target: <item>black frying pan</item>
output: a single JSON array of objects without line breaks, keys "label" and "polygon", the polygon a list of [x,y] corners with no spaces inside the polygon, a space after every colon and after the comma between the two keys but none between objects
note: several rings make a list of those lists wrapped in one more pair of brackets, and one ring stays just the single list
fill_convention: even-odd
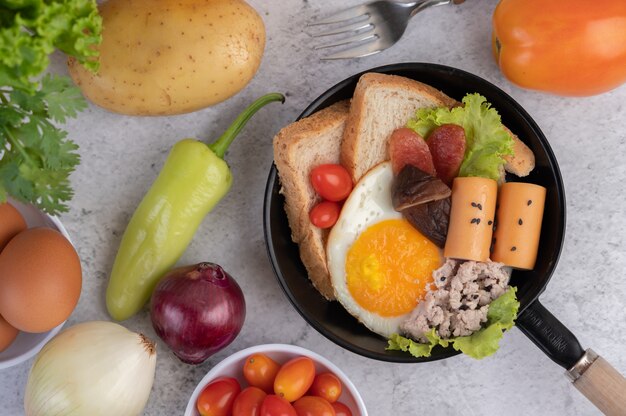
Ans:
[{"label": "black frying pan", "polygon": [[[565,368],[577,387],[604,412],[610,414],[626,414],[626,380],[605,361],[590,350],[585,352],[574,335],[540,303],[538,297],[544,290],[556,267],[564,240],[566,209],[564,188],[557,162],[545,136],[525,110],[508,95],[492,84],[465,71],[441,65],[418,63],[402,63],[375,68],[364,72],[377,72],[399,75],[418,80],[441,90],[448,95],[460,101],[466,93],[479,92],[501,113],[503,123],[531,148],[536,158],[536,168],[523,181],[538,184],[548,188],[538,256],[534,271],[513,271],[510,285],[517,286],[521,305],[516,326],[556,363]],[[387,341],[362,325],[337,302],[327,302],[311,285],[299,256],[297,245],[291,241],[290,230],[284,209],[284,199],[279,192],[280,187],[275,166],[272,166],[267,183],[264,206],[264,229],[269,256],[280,285],[291,302],[308,323],[329,339],[352,352],[374,359],[395,362],[420,362],[444,359],[459,353],[450,348],[436,347],[429,358],[417,358],[403,352],[386,350]],[[305,109],[298,119],[305,117],[338,101],[351,97],[361,73],[348,78],[329,89]],[[507,181],[521,180],[511,175]]]}]

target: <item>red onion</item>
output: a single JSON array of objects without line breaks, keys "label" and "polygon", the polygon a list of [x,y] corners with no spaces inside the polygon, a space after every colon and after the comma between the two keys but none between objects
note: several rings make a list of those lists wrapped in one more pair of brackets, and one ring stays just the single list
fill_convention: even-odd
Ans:
[{"label": "red onion", "polygon": [[172,350],[181,361],[191,364],[199,364],[232,342],[239,333],[243,325],[245,317],[245,303],[242,291],[236,281],[217,264],[204,262],[194,265],[175,269],[171,271],[159,282],[152,295],[151,302],[151,320],[156,333]]}]

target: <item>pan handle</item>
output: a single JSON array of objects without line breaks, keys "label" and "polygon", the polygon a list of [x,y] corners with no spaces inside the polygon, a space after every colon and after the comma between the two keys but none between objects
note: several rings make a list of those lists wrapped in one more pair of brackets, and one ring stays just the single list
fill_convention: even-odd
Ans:
[{"label": "pan handle", "polygon": [[615,416],[626,414],[626,379],[605,360],[590,349],[584,352],[575,336],[536,299],[519,317],[516,322],[519,329],[556,363],[568,370],[566,374],[576,388],[600,410],[606,415]]},{"label": "pan handle", "polygon": [[578,363],[566,373],[576,388],[600,410],[606,415],[615,416],[624,415],[626,412],[626,379],[613,367],[603,358],[599,356],[592,350],[588,349]]},{"label": "pan handle", "polygon": [[573,367],[583,355],[584,351],[574,334],[569,330],[536,299],[518,317],[516,321],[516,326],[551,359],[556,363],[567,370]]}]

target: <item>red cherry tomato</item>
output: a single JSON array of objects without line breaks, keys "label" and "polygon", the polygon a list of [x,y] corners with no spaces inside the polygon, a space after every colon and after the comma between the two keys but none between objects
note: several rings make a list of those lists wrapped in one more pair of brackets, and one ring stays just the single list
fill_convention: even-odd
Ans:
[{"label": "red cherry tomato", "polygon": [[309,214],[310,220],[312,224],[319,228],[323,229],[332,227],[336,222],[339,216],[340,211],[340,207],[337,202],[327,201],[323,201],[313,207]]},{"label": "red cherry tomato", "polygon": [[261,406],[264,400],[267,395],[264,391],[257,387],[247,387],[238,394],[233,404],[232,415],[235,416],[260,416],[261,412]]},{"label": "red cherry tomato", "polygon": [[226,377],[222,377],[211,382],[203,389],[198,398],[196,405],[197,409],[201,416],[226,416],[230,415],[235,399],[240,392],[241,388],[237,380],[233,378]]},{"label": "red cherry tomato", "polygon": [[264,400],[261,406],[261,411],[260,416],[297,416],[296,412],[292,405],[285,399],[276,395],[267,395]]},{"label": "red cherry tomato", "polygon": [[258,387],[267,393],[272,393],[273,391],[274,379],[280,368],[280,365],[264,354],[258,353],[250,356],[246,361],[243,368],[243,375],[247,382],[252,386]]},{"label": "red cherry tomato", "polygon": [[324,399],[320,397],[312,396],[304,396],[296,401],[293,406],[298,416],[335,416],[336,414],[333,408],[329,402]]},{"label": "red cherry tomato", "polygon": [[275,394],[281,396],[291,403],[304,395],[312,385],[315,375],[315,366],[312,360],[307,357],[301,356],[290,360],[281,367],[275,379],[274,386],[274,390]]},{"label": "red cherry tomato", "polygon": [[340,201],[348,197],[353,187],[351,176],[344,167],[338,164],[323,164],[314,168],[310,174],[310,180],[313,187],[318,194],[323,198],[330,201]]},{"label": "red cherry tomato", "polygon": [[352,416],[352,413],[350,409],[344,404],[340,402],[335,402],[330,404],[332,405],[332,406],[335,411],[335,415],[338,416]]},{"label": "red cherry tomato", "polygon": [[309,395],[321,397],[331,403],[336,401],[341,396],[342,388],[341,381],[332,373],[327,372],[316,375],[313,383],[309,391]]}]

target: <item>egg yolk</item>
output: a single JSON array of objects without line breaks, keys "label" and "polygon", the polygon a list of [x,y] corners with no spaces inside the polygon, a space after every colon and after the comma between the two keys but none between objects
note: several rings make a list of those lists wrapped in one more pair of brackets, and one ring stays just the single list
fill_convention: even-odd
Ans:
[{"label": "egg yolk", "polygon": [[357,303],[365,309],[383,316],[397,316],[410,312],[424,296],[432,280],[432,272],[441,265],[441,257],[439,248],[403,219],[393,219],[380,222],[366,229],[357,239],[349,250],[346,261],[346,276],[348,290]]}]

